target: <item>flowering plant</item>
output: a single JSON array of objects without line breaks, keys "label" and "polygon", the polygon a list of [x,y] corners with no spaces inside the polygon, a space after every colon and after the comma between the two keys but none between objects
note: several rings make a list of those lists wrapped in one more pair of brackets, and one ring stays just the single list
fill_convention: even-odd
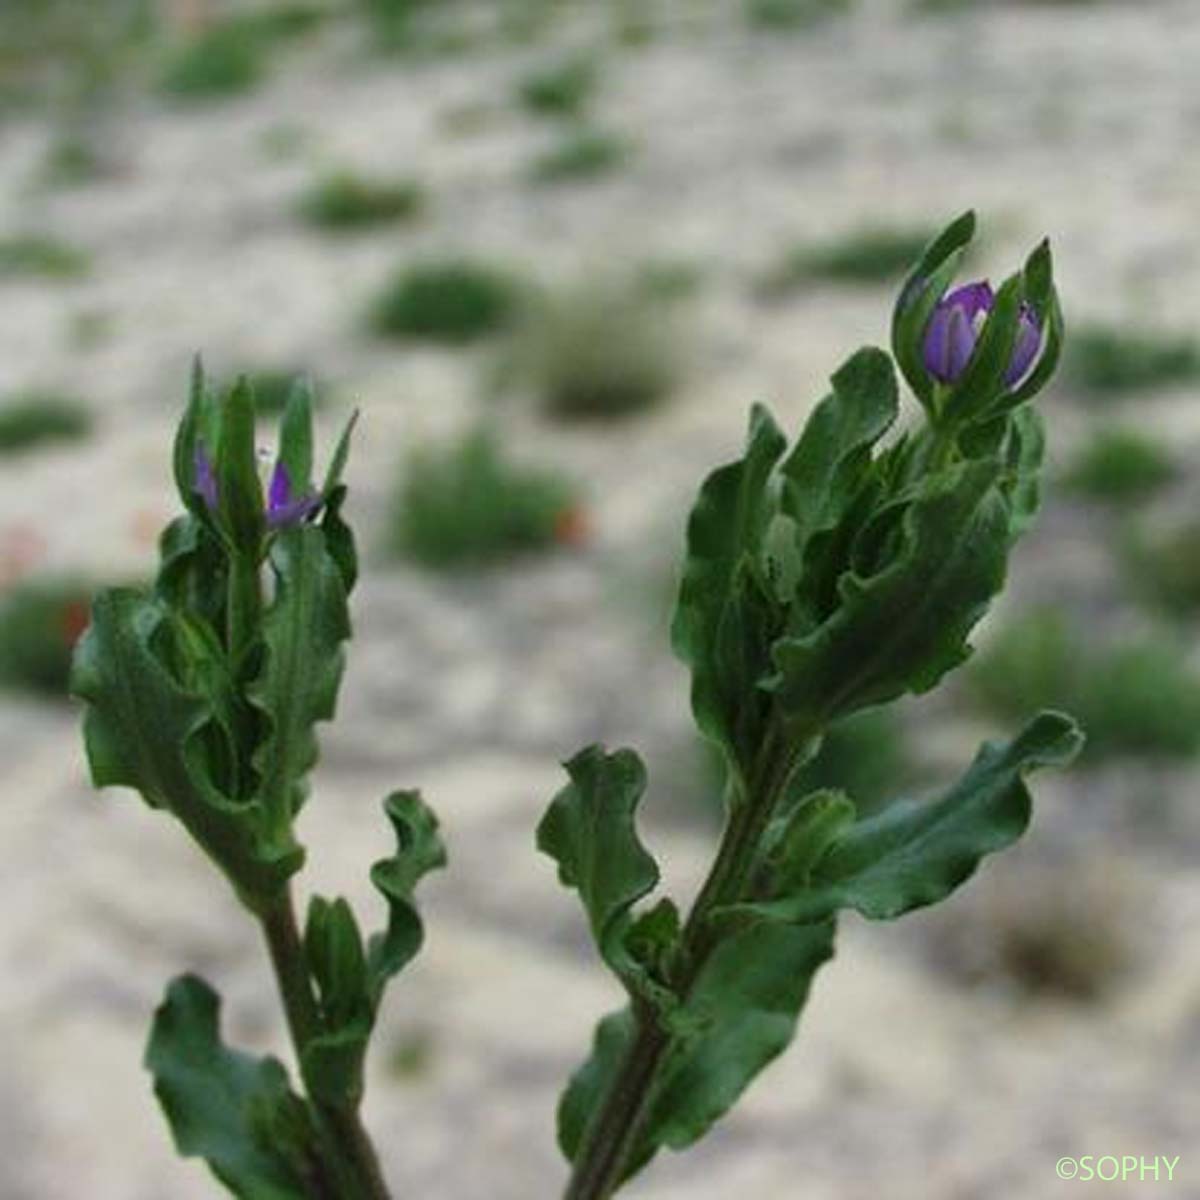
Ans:
[{"label": "flowering plant", "polygon": [[[605,1200],[662,1149],[696,1142],[791,1039],[817,969],[831,956],[840,911],[886,920],[947,897],[986,856],[1018,839],[1031,816],[1025,772],[1072,758],[1081,738],[1069,717],[1042,712],[1009,742],[985,745],[962,777],[930,802],[898,802],[865,819],[842,790],[803,791],[798,775],[832,725],[856,711],[931,689],[969,654],[968,636],[1002,586],[1011,549],[1036,512],[1044,434],[1030,402],[1054,372],[1063,332],[1045,243],[995,293],[983,282],[948,290],[975,223],[968,213],[931,244],[902,290],[893,318],[892,355],[925,411],[921,424],[894,434],[900,398],[891,357],[868,347],[848,358],[791,448],[766,408],[754,408],[744,455],[707,477],[691,515],[671,642],[691,670],[694,719],[725,761],[727,824],[708,876],[686,917],[669,897],[653,898],[660,871],[634,827],[647,773],[634,751],[587,747],[566,764],[568,779],[539,824],[536,841],[581,900],[600,957],[625,992],[625,1005],[599,1023],[590,1057],[571,1079],[559,1105],[558,1138],[571,1169],[565,1200]],[[216,397],[197,370],[174,452],[175,476],[185,513],[162,534],[160,571],[152,588],[101,593],[76,653],[72,689],[86,702],[85,741],[95,784],[128,786],[177,819],[224,875],[263,931],[300,1070],[297,1090],[280,1061],[234,1052],[219,1039],[217,993],[194,975],[175,980],[156,1015],[145,1059],[182,1154],[202,1156],[229,1191],[248,1200],[381,1200],[389,1194],[359,1116],[365,1054],[386,986],[420,948],[423,928],[412,899],[417,882],[445,860],[435,818],[414,791],[395,792],[384,802],[399,848],[370,872],[390,911],[386,927],[366,940],[347,901],[313,896],[301,934],[290,887],[305,858],[293,829],[317,755],[314,725],[333,716],[357,568],[353,536],[342,516],[349,427],[319,488],[313,484],[311,397],[298,387],[287,406],[266,495],[257,471],[254,401],[244,384]]]}]

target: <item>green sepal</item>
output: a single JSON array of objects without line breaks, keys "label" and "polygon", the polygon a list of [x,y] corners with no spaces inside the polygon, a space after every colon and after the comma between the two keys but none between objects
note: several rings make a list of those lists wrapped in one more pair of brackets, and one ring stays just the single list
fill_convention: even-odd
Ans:
[{"label": "green sepal", "polygon": [[775,506],[768,487],[774,466],[786,448],[786,441],[766,408],[756,405],[752,411],[744,457],[711,473],[703,485],[688,522],[686,555],[671,631],[673,649],[692,670],[692,707],[699,729],[722,748],[731,764],[744,772],[746,743],[757,741],[758,730],[745,730],[745,706],[769,660],[759,661],[769,644],[771,631],[763,629],[765,588],[759,577],[759,561]]},{"label": "green sepal", "polygon": [[674,1001],[666,986],[633,951],[632,932],[643,947],[653,946],[653,960],[662,962],[674,949],[663,941],[664,932],[678,934],[678,918],[662,908],[634,923],[632,907],[654,889],[659,879],[658,865],[639,839],[635,825],[635,814],[646,787],[646,772],[638,755],[629,749],[607,754],[601,746],[590,746],[564,764],[571,781],[554,798],[537,828],[537,848],[557,862],[559,882],[578,892],[588,918],[593,940],[603,960],[631,993],[666,1011]]},{"label": "green sepal", "polygon": [[257,796],[274,828],[286,829],[306,798],[306,776],[319,757],[314,725],[333,716],[344,663],[343,644],[351,633],[342,575],[327,550],[323,531],[315,526],[302,525],[282,530],[272,541],[268,558],[275,582],[274,600],[263,614],[261,628],[263,655],[261,670],[247,688],[247,698],[263,714],[268,728],[252,759],[258,778]]},{"label": "green sepal", "polygon": [[841,908],[852,908],[872,920],[890,919],[945,898],[974,873],[983,857],[1012,845],[1024,832],[1031,817],[1031,798],[1022,776],[1034,768],[1067,765],[1082,746],[1082,734],[1071,719],[1059,713],[1042,712],[1008,743],[985,743],[964,776],[933,802],[895,802],[873,817],[849,827],[802,877],[783,881],[792,888],[760,902],[731,906],[716,916],[728,918],[755,916],[807,924],[828,918]]},{"label": "green sepal", "polygon": [[313,450],[313,395],[311,381],[298,378],[291,387],[279,427],[279,440],[278,459],[286,468],[294,497],[310,493],[312,486]]},{"label": "green sepal", "polygon": [[1052,377],[1060,360],[1065,333],[1062,309],[1053,279],[1053,258],[1048,240],[1043,240],[1030,255],[1024,267],[1025,299],[1033,310],[1043,332],[1043,346],[1035,366],[1024,381],[1004,399],[1004,408],[1013,408],[1031,399],[1041,391]]},{"label": "green sepal", "polygon": [[388,981],[403,969],[419,950],[423,941],[423,926],[413,898],[416,886],[427,873],[446,865],[446,851],[439,834],[437,817],[416,791],[396,791],[387,797],[383,805],[397,838],[397,850],[393,856],[378,861],[371,867],[370,880],[388,903],[388,922],[384,931],[371,936],[367,953],[368,987],[373,1008],[377,1006]]},{"label": "green sepal", "polygon": [[348,597],[357,582],[358,569],[356,545],[352,530],[342,517],[341,511],[347,492],[345,485],[339,485],[325,497],[320,527],[325,536],[327,552],[337,567],[342,577],[343,587]]},{"label": "green sepal", "polygon": [[219,1035],[219,997],[201,978],[187,974],[173,981],[155,1015],[143,1063],[154,1077],[154,1090],[166,1115],[179,1153],[186,1157],[202,1157],[227,1190],[243,1200],[318,1200],[327,1194],[320,1180],[315,1133],[305,1103],[290,1089],[284,1067],[273,1057],[257,1058],[225,1047]]},{"label": "green sepal", "polygon": [[913,498],[878,513],[856,541],[854,561],[838,582],[838,606],[819,628],[804,636],[781,638],[775,645],[776,674],[765,685],[775,692],[785,713],[801,728],[817,729],[858,709],[933,687],[947,671],[961,663],[970,652],[965,639],[1003,583],[1010,540],[1008,508],[997,485],[1002,465],[994,460],[964,462],[928,479]]},{"label": "green sepal", "polygon": [[329,497],[341,484],[341,480],[348,460],[352,434],[359,418],[357,409],[350,417],[345,425],[334,450],[321,491],[323,496]]},{"label": "green sepal", "polygon": [[184,506],[199,520],[209,519],[203,500],[196,490],[196,452],[204,445],[206,452],[211,453],[212,446],[205,444],[206,405],[208,394],[201,360],[197,356],[193,361],[190,382],[188,402],[176,432],[173,451],[173,474],[177,490]]},{"label": "green sepal", "polygon": [[219,721],[211,698],[187,689],[167,666],[171,656],[186,652],[186,636],[162,601],[132,589],[108,589],[94,600],[91,625],[76,647],[70,690],[88,703],[83,732],[94,785],[127,786],[138,790],[150,806],[170,810],[232,881],[243,901],[256,910],[274,897],[303,862],[303,852],[289,833],[270,835],[258,803],[237,801],[216,785],[211,743],[206,735]]},{"label": "green sepal", "polygon": [[968,211],[957,218],[930,243],[902,286],[893,311],[891,334],[893,353],[897,364],[913,392],[930,415],[935,416],[934,381],[925,369],[922,352],[925,332],[934,309],[957,272],[964,252],[974,237],[976,221],[974,212]]},{"label": "green sepal", "polygon": [[222,399],[219,409],[219,425],[215,456],[215,471],[218,495],[218,516],[235,552],[257,563],[265,530],[264,503],[259,475],[255,440],[256,434],[254,399],[248,380],[243,377],[238,380]]}]

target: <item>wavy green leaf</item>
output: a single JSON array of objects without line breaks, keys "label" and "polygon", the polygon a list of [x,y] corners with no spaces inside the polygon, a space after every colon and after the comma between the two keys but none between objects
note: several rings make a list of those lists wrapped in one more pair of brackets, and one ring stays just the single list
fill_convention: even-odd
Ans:
[{"label": "wavy green leaf", "polygon": [[260,673],[247,689],[248,698],[264,715],[270,728],[252,757],[259,778],[257,794],[274,828],[285,830],[302,805],[307,792],[306,777],[319,756],[314,725],[333,716],[344,662],[343,642],[350,636],[350,625],[341,573],[327,552],[322,530],[303,525],[283,530],[273,541],[269,559],[275,581],[275,597],[261,620],[264,657]]},{"label": "wavy green leaf", "polygon": [[768,683],[790,718],[803,728],[816,729],[855,710],[911,692],[925,692],[970,654],[965,639],[1003,583],[1010,540],[1008,509],[996,485],[1002,470],[998,461],[965,462],[931,479],[910,504],[895,510],[897,547],[875,528],[876,559],[884,564],[871,574],[845,573],[839,581],[839,606],[821,626],[807,636],[782,638],[775,646],[777,673]]},{"label": "wavy green leaf", "polygon": [[1028,827],[1032,803],[1022,775],[1038,767],[1066,765],[1078,752],[1083,738],[1073,721],[1060,713],[1042,712],[1008,743],[985,743],[964,776],[933,802],[896,802],[872,818],[854,824],[820,857],[808,878],[790,881],[795,890],[758,903],[729,907],[725,915],[749,914],[802,923],[824,920],[842,908],[852,908],[871,919],[892,919],[914,908],[938,902],[972,876],[982,858],[1014,843]]},{"label": "wavy green leaf", "polygon": [[[604,961],[634,994],[644,995],[660,1004],[670,1002],[663,989],[655,983],[645,965],[631,951],[629,935],[633,926],[632,906],[653,890],[660,876],[655,860],[640,841],[635,826],[635,814],[646,787],[645,768],[632,750],[619,750],[610,755],[597,745],[585,749],[564,765],[571,780],[553,800],[537,829],[537,848],[557,862],[559,882],[578,891],[590,924],[593,939]],[[662,955],[661,924],[641,925],[640,933],[656,943],[655,955]]]},{"label": "wavy green leaf", "polygon": [[259,804],[238,802],[217,789],[203,731],[217,719],[210,701],[184,688],[163,661],[164,648],[177,635],[168,609],[160,600],[130,589],[109,589],[94,601],[91,627],[77,645],[70,690],[87,702],[83,734],[95,786],[126,786],[136,789],[151,806],[170,810],[229,877],[244,900],[253,907],[273,896],[303,862],[303,852],[289,834],[269,835]]},{"label": "wavy green leaf", "polygon": [[180,1155],[204,1158],[216,1177],[241,1200],[318,1200],[328,1194],[319,1181],[314,1135],[305,1104],[289,1087],[285,1068],[273,1057],[257,1058],[225,1047],[219,1033],[219,997],[200,977],[187,975],[174,980],[155,1015],[144,1064],[154,1077],[155,1092],[166,1114]]}]

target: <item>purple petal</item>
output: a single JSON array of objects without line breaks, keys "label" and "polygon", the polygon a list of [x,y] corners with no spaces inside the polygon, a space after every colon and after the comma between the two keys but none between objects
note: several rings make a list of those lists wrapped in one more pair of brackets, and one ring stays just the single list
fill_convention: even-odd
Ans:
[{"label": "purple petal", "polygon": [[269,483],[267,503],[269,514],[286,508],[291,498],[291,485],[290,476],[284,463],[280,459],[276,464]]},{"label": "purple petal", "polygon": [[217,483],[212,462],[201,444],[196,444],[193,463],[194,468],[193,491],[199,495],[210,510],[215,510],[218,505],[218,496]]},{"label": "purple petal", "polygon": [[994,305],[994,295],[989,283],[985,280],[964,285],[943,297],[939,304],[963,311],[971,323],[977,315],[989,313]]},{"label": "purple petal", "polygon": [[963,307],[954,307],[950,312],[948,323],[948,344],[949,382],[957,381],[965,371],[975,347],[976,335],[972,321]]},{"label": "purple petal", "polygon": [[1012,356],[1004,376],[1004,382],[1007,387],[1011,387],[1024,377],[1036,358],[1041,347],[1042,334],[1033,311],[1028,304],[1023,304],[1018,321],[1018,328]]},{"label": "purple petal", "polygon": [[924,364],[929,373],[942,382],[949,382],[949,334],[950,310],[939,302],[927,327],[923,349]]},{"label": "purple petal", "polygon": [[321,505],[321,497],[309,495],[302,497],[282,506],[269,508],[267,515],[267,526],[272,529],[278,529],[300,523],[315,512]]}]

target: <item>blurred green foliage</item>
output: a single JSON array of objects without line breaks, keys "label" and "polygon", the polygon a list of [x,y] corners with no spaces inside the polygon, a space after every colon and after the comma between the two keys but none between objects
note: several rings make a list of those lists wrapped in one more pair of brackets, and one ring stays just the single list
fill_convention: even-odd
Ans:
[{"label": "blurred green foliage", "polygon": [[89,410],[77,400],[54,393],[42,392],[26,392],[7,397],[0,405],[0,454],[12,454],[26,451],[48,442],[83,440],[90,432],[93,423]]},{"label": "blurred green foliage", "polygon": [[415,452],[404,467],[393,503],[387,544],[390,553],[438,568],[484,565],[578,539],[581,519],[576,490],[561,473],[513,463],[504,455],[494,433],[480,428],[444,448],[428,448]]},{"label": "blurred green foliage", "polygon": [[968,676],[975,695],[996,712],[1014,718],[1043,707],[1071,710],[1087,734],[1086,754],[1094,758],[1113,755],[1188,757],[1200,752],[1200,679],[1174,645],[1156,636],[1144,635],[1096,647],[1089,638],[1073,628],[1061,612],[1038,611],[1008,626],[975,658]]},{"label": "blurred green foliage", "polygon": [[761,290],[768,295],[783,295],[812,282],[863,284],[884,283],[901,277],[919,258],[932,236],[930,230],[905,227],[872,226],[852,231],[822,243],[792,247],[783,256],[780,262],[765,273],[761,282]]},{"label": "blurred green foliage", "polygon": [[467,343],[498,332],[512,325],[523,305],[525,288],[505,269],[460,258],[426,261],[403,268],[388,281],[377,296],[368,316],[372,327],[379,335],[423,339],[453,344]]},{"label": "blurred green foliage", "polygon": [[74,279],[85,275],[90,267],[90,259],[86,252],[53,236],[38,234],[17,234],[0,238],[0,277],[32,276],[57,279]]},{"label": "blurred green foliage", "polygon": [[746,0],[746,16],[751,25],[765,30],[783,30],[804,28],[829,17],[848,12],[852,7],[853,0]]},{"label": "blurred green foliage", "polygon": [[1073,330],[1068,341],[1064,366],[1067,379],[1081,390],[1099,395],[1112,395],[1190,382],[1200,377],[1200,343],[1188,335],[1129,330],[1123,327],[1092,325]]},{"label": "blurred green foliage", "polygon": [[639,285],[593,278],[573,287],[544,295],[519,330],[514,353],[514,369],[533,391],[543,411],[562,419],[622,417],[651,408],[669,396],[681,371],[678,336],[661,302]]},{"label": "blurred green foliage", "polygon": [[11,688],[65,699],[72,651],[76,641],[88,623],[92,588],[79,580],[67,578],[28,579],[0,595],[0,685]]},{"label": "blurred green foliage", "polygon": [[358,230],[412,219],[420,213],[426,202],[425,191],[419,183],[410,179],[371,179],[349,170],[340,170],[323,176],[305,192],[300,201],[299,210],[304,220],[315,226],[335,232]]},{"label": "blurred green foliage", "polygon": [[1188,518],[1164,529],[1136,533],[1129,539],[1125,553],[1125,563],[1129,580],[1135,590],[1161,609],[1177,617],[1190,617],[1200,613],[1200,519]]},{"label": "blurred green foliage", "polygon": [[189,101],[206,101],[245,93],[258,85],[264,74],[266,65],[265,46],[259,39],[247,35],[239,22],[217,24],[171,49],[166,58],[159,79],[160,90],[177,99]]},{"label": "blurred green foliage", "polygon": [[558,62],[537,67],[522,78],[518,85],[518,97],[525,108],[537,114],[558,117],[578,117],[595,91],[599,81],[599,69],[595,58],[583,55],[574,55]]},{"label": "blurred green foliage", "polygon": [[612,173],[627,162],[632,154],[632,145],[626,138],[600,129],[581,127],[564,134],[560,140],[535,158],[530,169],[530,176],[536,183],[551,184],[594,178]]},{"label": "blurred green foliage", "polygon": [[1067,469],[1064,480],[1070,489],[1091,499],[1113,502],[1126,502],[1144,499],[1170,484],[1179,474],[1178,466],[1168,452],[1155,438],[1132,428],[1107,427],[1098,429]]}]

